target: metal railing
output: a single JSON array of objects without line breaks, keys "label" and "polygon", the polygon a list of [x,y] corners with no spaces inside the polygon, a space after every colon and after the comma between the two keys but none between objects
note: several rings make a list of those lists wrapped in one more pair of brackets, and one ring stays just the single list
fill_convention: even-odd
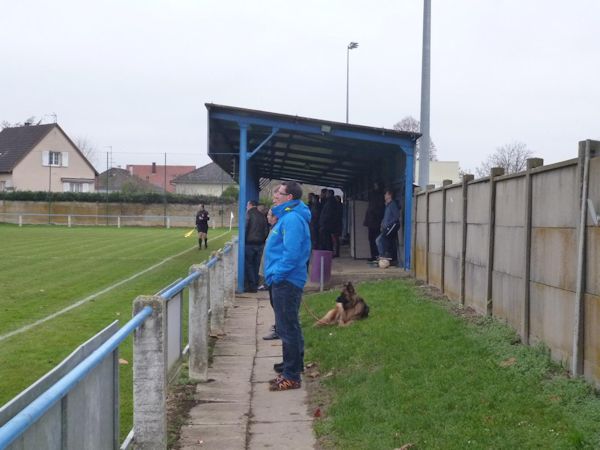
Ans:
[{"label": "metal railing", "polygon": [[[109,448],[167,448],[166,398],[168,385],[168,374],[180,366],[183,355],[189,347],[189,378],[201,381],[207,380],[209,335],[222,333],[226,309],[234,300],[236,238],[205,263],[192,266],[187,277],[172,284],[154,296],[140,296],[135,299],[133,318],[120,329],[113,323],[84,344],[52,371],[0,409],[0,449],[43,448],[53,449],[88,448],[98,449]],[[123,444],[119,444],[119,406],[118,346],[133,332],[133,394],[134,426]],[[189,289],[188,347],[183,348],[184,304],[183,290]],[[113,414],[102,414],[105,410]]]}]

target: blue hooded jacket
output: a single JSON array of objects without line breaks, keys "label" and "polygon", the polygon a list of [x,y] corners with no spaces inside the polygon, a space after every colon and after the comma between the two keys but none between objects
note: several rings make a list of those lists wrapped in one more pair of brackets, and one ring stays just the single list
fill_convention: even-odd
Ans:
[{"label": "blue hooded jacket", "polygon": [[272,208],[272,212],[279,219],[273,227],[266,241],[264,267],[266,283],[270,285],[284,281],[287,281],[303,289],[307,278],[307,264],[311,250],[311,241],[309,227],[311,213],[307,206],[300,200],[292,200]]}]

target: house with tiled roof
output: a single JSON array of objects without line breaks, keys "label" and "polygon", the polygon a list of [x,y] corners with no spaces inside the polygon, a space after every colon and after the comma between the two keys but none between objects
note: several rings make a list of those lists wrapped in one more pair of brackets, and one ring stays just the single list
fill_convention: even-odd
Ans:
[{"label": "house with tiled roof", "polygon": [[149,182],[131,174],[128,170],[120,168],[110,168],[110,169],[99,174],[96,180],[96,192],[135,192],[144,193],[154,192],[158,193],[163,192],[163,189],[150,183]]},{"label": "house with tiled roof", "polygon": [[27,191],[74,192],[93,192],[97,173],[93,166],[58,124],[30,125],[4,128],[0,133],[0,191],[10,190]]},{"label": "house with tiled roof", "polygon": [[172,183],[175,187],[175,192],[179,194],[196,195],[221,196],[224,190],[231,186],[238,187],[237,183],[233,179],[229,174],[221,169],[216,163],[213,162],[173,179]]},{"label": "house with tiled roof", "polygon": [[178,176],[188,173],[196,168],[195,166],[179,165],[160,165],[153,163],[150,165],[138,165],[128,164],[126,167],[130,174],[138,177],[158,187],[162,190],[166,189],[167,192],[175,192],[175,188],[172,182]]}]

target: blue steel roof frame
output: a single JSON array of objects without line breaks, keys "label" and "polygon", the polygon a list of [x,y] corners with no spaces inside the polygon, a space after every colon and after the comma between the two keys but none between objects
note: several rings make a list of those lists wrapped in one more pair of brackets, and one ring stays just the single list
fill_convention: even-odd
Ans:
[{"label": "blue steel roof frame", "polygon": [[[321,131],[321,126],[334,122],[318,121],[318,125],[295,124],[289,121],[272,121],[247,115],[211,113],[208,123],[218,132],[214,133],[219,140],[218,145],[213,145],[209,136],[209,156],[236,179],[238,175],[232,168],[239,168],[232,159],[239,156],[239,140],[236,141],[237,130],[224,128],[222,120],[235,127],[242,122],[248,126],[248,148],[252,152],[254,144],[259,142],[275,127],[280,129],[277,136],[266,145],[261,150],[253,159],[253,163],[258,164],[259,159],[270,159],[275,151],[284,152],[284,161],[289,154],[312,157],[314,165],[318,165],[317,159],[329,159],[329,161],[323,161],[328,169],[324,173],[333,170],[341,170],[341,166],[348,166],[356,175],[360,175],[362,165],[373,163],[375,155],[384,156],[399,149],[410,155],[418,134],[343,124],[338,125],[345,127],[354,127],[360,130],[359,132],[332,129],[328,134]],[[281,175],[287,168],[280,164],[279,170],[269,172],[277,173],[278,178],[294,179],[315,184],[322,184],[319,178],[304,179],[296,173],[292,175]],[[355,177],[349,173],[346,182],[335,182],[336,186],[342,187]],[[317,141],[312,144],[307,138],[319,138],[327,139],[324,143]],[[364,161],[356,161],[358,167],[349,167],[357,159]],[[301,145],[304,149],[292,148],[292,141],[294,146]],[[316,119],[302,119],[317,123]],[[284,116],[288,119],[297,119],[290,116]],[[311,151],[304,150],[308,147]]]},{"label": "blue steel roof frame", "polygon": [[[208,111],[208,155],[218,164],[240,182],[240,199],[245,201],[247,197],[243,185],[246,181],[246,169],[251,153],[253,167],[258,169],[260,173],[269,172],[271,179],[288,179],[343,188],[347,188],[356,177],[366,173],[363,167],[356,167],[345,179],[342,174],[331,172],[353,158],[349,154],[356,157],[363,152],[369,154],[364,165],[367,166],[376,161],[376,155],[381,157],[392,152],[402,151],[405,156],[404,216],[406,225],[404,228],[405,268],[410,268],[411,227],[413,164],[416,140],[420,137],[419,133],[407,132],[328,121],[213,104],[205,104]],[[315,142],[314,147],[315,151],[314,158],[331,156],[330,165],[317,176],[313,176],[304,169],[291,164],[290,154],[309,156],[307,151],[299,151],[293,148],[293,143],[304,139],[302,143],[310,147],[304,138],[309,139],[320,135],[323,140],[322,144]],[[277,135],[289,134],[283,148],[277,148]],[[221,139],[220,145],[214,145],[211,134],[213,127],[221,132],[216,138]],[[239,217],[240,224],[245,222],[245,211],[240,202]],[[238,266],[238,285],[243,291],[243,273]],[[274,160],[276,151],[282,152],[281,161],[275,168]],[[244,231],[240,229],[240,248],[243,247]],[[244,255],[240,252],[238,256],[239,265],[243,266]],[[365,143],[365,148],[349,148],[354,144]],[[270,165],[264,165],[262,160],[267,160],[271,153]],[[253,152],[260,142],[262,147],[261,152]],[[345,147],[344,158],[336,153]],[[307,162],[308,170],[312,170],[309,162]],[[242,163],[240,154],[245,155]]]}]

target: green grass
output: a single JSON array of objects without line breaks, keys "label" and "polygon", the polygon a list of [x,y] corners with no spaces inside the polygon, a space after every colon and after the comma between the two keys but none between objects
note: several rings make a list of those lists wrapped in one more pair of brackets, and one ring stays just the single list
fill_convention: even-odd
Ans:
[{"label": "green grass", "polygon": [[[325,447],[345,449],[393,449],[412,442],[417,448],[452,449],[476,448],[485,449],[550,448],[555,449],[600,448],[600,400],[588,383],[566,378],[562,369],[551,362],[545,349],[528,347],[518,344],[518,338],[508,327],[487,318],[469,322],[450,313],[447,303],[427,300],[409,280],[359,284],[358,290],[371,306],[371,317],[346,328],[312,328],[313,319],[303,312],[307,361],[317,362],[321,376],[321,390],[312,393],[314,402],[323,404],[324,414],[316,423],[316,432]],[[337,292],[307,296],[308,305],[321,315],[333,305]]]},{"label": "green grass", "polygon": [[[152,228],[73,228],[46,226],[19,227],[0,224],[3,257],[0,266],[0,334],[4,334],[46,316],[151,266],[171,256],[183,253],[164,264],[66,313],[25,332],[3,340],[0,344],[0,405],[9,400],[55,366],[75,348],[114,320],[120,320],[120,326],[131,318],[133,300],[139,295],[153,294],[177,279],[187,276],[190,266],[208,258],[210,251],[221,247],[230,237],[230,232],[209,244],[209,250],[198,251],[195,235],[187,239],[183,237],[187,230]],[[120,366],[121,410],[121,435],[125,435],[132,426],[132,343],[129,337],[119,348],[120,356],[130,364]],[[224,228],[209,231],[209,240],[225,232]]]}]

